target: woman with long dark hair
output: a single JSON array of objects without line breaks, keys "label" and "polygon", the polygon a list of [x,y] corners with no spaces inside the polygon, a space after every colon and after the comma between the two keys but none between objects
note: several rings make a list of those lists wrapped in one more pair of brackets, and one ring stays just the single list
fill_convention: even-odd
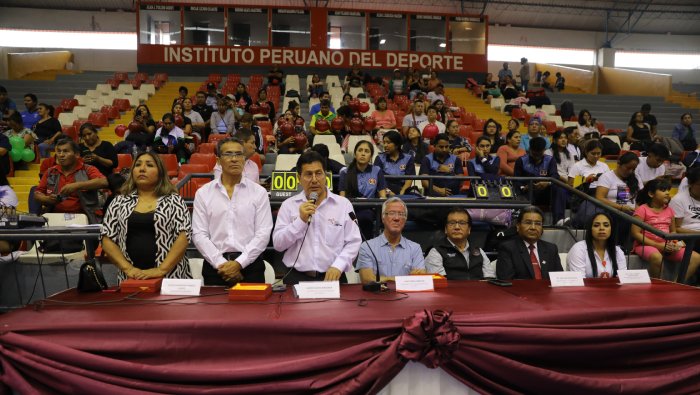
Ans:
[{"label": "woman with long dark hair", "polygon": [[626,137],[626,141],[630,144],[632,150],[646,151],[653,142],[655,137],[649,124],[644,122],[644,116],[641,112],[637,111],[632,116],[628,124]]},{"label": "woman with long dark hair", "polygon": [[[501,124],[494,120],[490,118],[484,123],[483,136],[488,138],[491,144],[491,148],[490,153],[495,154],[501,146],[506,144],[506,141],[502,134],[501,135],[502,128]],[[519,125],[517,122],[517,120],[511,119],[511,121],[515,121],[515,130],[517,130]],[[510,126],[510,120],[509,123]]]},{"label": "woman with long dark hair", "polygon": [[406,140],[401,148],[402,152],[409,154],[413,156],[416,163],[420,163],[424,157],[428,154],[428,145],[422,139],[421,132],[415,126],[411,126],[407,131],[406,136]]},{"label": "woman with long dark hair", "polygon": [[[415,175],[415,163],[412,155],[404,153],[400,151],[402,140],[400,133],[394,130],[390,130],[384,134],[383,139],[384,152],[379,154],[374,161],[374,165],[380,167],[385,175]],[[399,195],[404,194],[407,189],[411,187],[413,181],[409,179],[404,180],[386,180],[388,190],[387,195]]]},{"label": "woman with long dark hair", "polygon": [[613,231],[615,228],[613,218],[607,213],[598,213],[592,217],[586,227],[586,232],[585,239],[578,242],[571,247],[567,256],[567,265],[569,271],[575,271],[583,273],[586,278],[608,278],[617,277],[617,270],[626,270],[627,266],[623,250],[616,243],[615,233]]},{"label": "woman with long dark hair", "polygon": [[563,182],[567,182],[569,171],[575,162],[567,148],[568,142],[567,136],[562,130],[558,130],[553,134],[552,139],[553,142],[548,153],[553,157],[557,164],[557,172],[559,177]]},{"label": "woman with long dark hair", "polygon": [[[5,172],[0,171],[0,216],[8,215],[14,213],[15,209],[18,204],[18,198],[15,192],[10,185],[5,173]],[[0,240],[0,254],[4,255],[19,250],[20,241],[12,241]]]}]

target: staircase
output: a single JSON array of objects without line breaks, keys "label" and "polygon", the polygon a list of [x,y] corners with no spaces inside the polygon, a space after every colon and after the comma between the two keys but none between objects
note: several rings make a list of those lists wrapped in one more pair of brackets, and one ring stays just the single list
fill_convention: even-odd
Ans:
[{"label": "staircase", "polygon": [[[458,106],[465,108],[467,112],[475,113],[479,119],[487,120],[490,118],[501,124],[503,130],[506,130],[508,121],[512,118],[510,116],[490,107],[490,105],[485,103],[480,98],[473,95],[472,92],[464,88],[445,88],[445,95]],[[523,129],[521,124],[521,129]]]}]

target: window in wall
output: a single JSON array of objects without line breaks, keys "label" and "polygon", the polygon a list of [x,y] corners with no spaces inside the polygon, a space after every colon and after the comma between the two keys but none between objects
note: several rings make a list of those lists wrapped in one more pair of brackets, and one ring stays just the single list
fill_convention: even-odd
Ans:
[{"label": "window in wall", "polygon": [[197,45],[224,45],[224,15],[223,8],[219,7],[201,6],[189,6],[185,8],[184,17],[184,36],[183,43]]},{"label": "window in wall", "polygon": [[588,66],[595,65],[595,50],[542,47],[534,47],[507,45],[489,44],[487,57],[488,61],[497,61],[520,62],[521,57],[526,57],[530,63],[546,63],[576,65],[584,65]]},{"label": "window in wall", "polygon": [[683,54],[661,53],[653,53],[633,52],[617,51],[615,54],[615,68],[626,68],[661,69],[700,70],[700,54]]},{"label": "window in wall", "polygon": [[[328,47],[336,49],[366,49],[366,42],[365,38],[366,26],[365,12],[347,11],[328,11]],[[337,33],[339,37],[333,36]]]},{"label": "window in wall", "polygon": [[407,25],[406,16],[402,14],[382,13],[370,13],[369,50],[381,50],[404,51],[407,49]]},{"label": "window in wall", "polygon": [[432,15],[411,15],[410,51],[427,52],[446,52],[446,32],[445,17]]},{"label": "window in wall", "polygon": [[485,23],[478,18],[462,17],[452,17],[449,24],[450,49],[452,53],[477,54],[484,54],[486,49],[486,28]]},{"label": "window in wall", "polygon": [[229,25],[228,36],[228,44],[234,46],[268,46],[268,10],[261,8],[228,8],[228,21]]},{"label": "window in wall", "polygon": [[53,48],[76,49],[124,50],[137,50],[137,40],[136,33],[108,32],[64,31],[45,31],[14,29],[0,29],[0,47],[33,48]]},{"label": "window in wall", "polygon": [[181,43],[180,30],[180,7],[168,5],[142,5],[140,11],[139,42],[143,44],[149,44],[168,45]]},{"label": "window in wall", "polygon": [[287,9],[275,9],[272,15],[272,46],[279,47],[310,47],[310,20],[309,11],[305,10]]}]

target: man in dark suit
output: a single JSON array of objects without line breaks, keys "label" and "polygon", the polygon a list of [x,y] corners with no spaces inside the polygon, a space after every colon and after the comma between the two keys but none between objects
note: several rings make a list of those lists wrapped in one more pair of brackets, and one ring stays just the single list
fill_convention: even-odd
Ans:
[{"label": "man in dark suit", "polygon": [[497,277],[502,280],[521,279],[549,279],[549,272],[563,271],[558,253],[558,249],[556,245],[545,241],[539,240],[543,232],[543,212],[535,206],[529,206],[522,209],[516,223],[518,237],[501,244],[498,253],[496,268]]}]

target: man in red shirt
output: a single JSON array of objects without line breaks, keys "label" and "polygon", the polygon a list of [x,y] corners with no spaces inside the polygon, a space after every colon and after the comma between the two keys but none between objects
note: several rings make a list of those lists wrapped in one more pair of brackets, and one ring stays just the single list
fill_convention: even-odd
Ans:
[{"label": "man in red shirt", "polygon": [[84,164],[79,155],[79,145],[69,138],[65,138],[58,141],[55,147],[56,155],[56,165],[48,169],[43,175],[34,195],[35,200],[43,205],[46,212],[69,213],[84,213],[78,193],[80,191],[93,191],[109,187],[107,180],[96,167]]}]

